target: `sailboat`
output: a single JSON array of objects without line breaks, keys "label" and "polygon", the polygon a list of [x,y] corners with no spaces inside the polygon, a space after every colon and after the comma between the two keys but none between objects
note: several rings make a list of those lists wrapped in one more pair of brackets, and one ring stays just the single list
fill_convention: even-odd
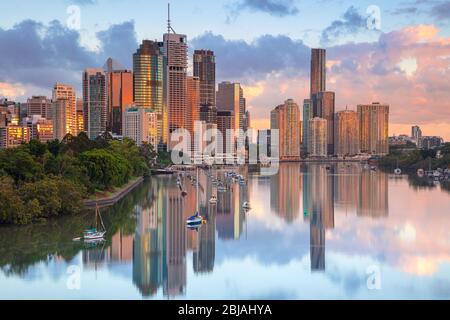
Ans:
[{"label": "sailboat", "polygon": [[186,224],[188,228],[197,227],[195,226],[200,226],[206,223],[206,219],[205,221],[199,212],[199,194],[198,190],[199,184],[199,172],[197,167],[196,192],[196,214],[187,219]]},{"label": "sailboat", "polygon": [[[106,229],[102,218],[98,204],[96,205],[95,226],[96,227],[87,230],[86,229],[83,235],[83,240],[86,241],[94,241],[103,240],[104,237],[106,233]],[[98,230],[98,218],[101,218],[100,219],[102,230]]]}]

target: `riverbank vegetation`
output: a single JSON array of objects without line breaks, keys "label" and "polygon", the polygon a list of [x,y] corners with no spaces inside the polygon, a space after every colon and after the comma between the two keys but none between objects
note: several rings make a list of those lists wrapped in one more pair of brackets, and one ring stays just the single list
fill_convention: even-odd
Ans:
[{"label": "riverbank vegetation", "polygon": [[122,142],[114,140],[108,135],[102,136],[94,141],[90,140],[84,132],[75,137],[69,135],[61,142],[55,140],[45,144],[35,140],[31,141],[16,148],[0,150],[0,224],[16,224],[23,225],[57,216],[80,213],[82,206],[82,201],[98,193],[109,191],[127,184],[134,177],[149,175],[151,166],[156,164],[157,155],[152,146],[148,145],[137,147],[133,140],[126,139]]},{"label": "riverbank vegetation", "polygon": [[414,148],[409,148],[405,149],[399,148],[391,148],[390,154],[380,159],[380,167],[387,169],[392,169],[399,168],[405,171],[416,171],[419,169],[429,170],[427,169],[435,170],[439,168],[445,169],[450,167],[450,143],[447,143],[439,148],[430,150],[422,150]]}]

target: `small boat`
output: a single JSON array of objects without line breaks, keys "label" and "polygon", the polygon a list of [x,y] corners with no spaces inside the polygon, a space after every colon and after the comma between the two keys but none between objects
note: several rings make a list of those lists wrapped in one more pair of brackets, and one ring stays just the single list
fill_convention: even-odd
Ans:
[{"label": "small boat", "polygon": [[197,226],[204,224],[205,221],[201,215],[197,212],[195,215],[187,219],[186,223],[188,227]]},{"label": "small boat", "polygon": [[218,200],[216,196],[212,196],[210,200],[209,199],[210,204],[217,204]]},{"label": "small boat", "polygon": [[398,168],[394,170],[394,174],[397,175],[401,175],[402,174],[402,170],[399,168]]},{"label": "small boat", "polygon": [[377,167],[373,166],[372,165],[370,169],[373,171],[377,171]]},{"label": "small boat", "polygon": [[248,210],[252,209],[251,208],[251,206],[249,202],[244,202],[243,207],[243,209]]},{"label": "small boat", "polygon": [[[74,241],[95,242],[100,241],[104,241],[104,237],[106,234],[106,230],[100,211],[98,204],[96,205],[95,226],[95,227],[85,230],[83,234],[83,237],[73,239]],[[98,230],[98,218],[100,219],[102,230]]]}]

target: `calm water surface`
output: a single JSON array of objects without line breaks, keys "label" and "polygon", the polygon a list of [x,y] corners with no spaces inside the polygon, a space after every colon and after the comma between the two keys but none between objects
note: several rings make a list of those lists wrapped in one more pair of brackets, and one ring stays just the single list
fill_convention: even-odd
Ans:
[{"label": "calm water surface", "polygon": [[[209,205],[209,198],[217,192],[205,174],[200,174],[199,209],[208,222],[197,232],[186,229],[185,220],[196,211],[196,188],[186,182],[187,197],[182,198],[174,177],[156,177],[147,182],[116,205],[102,212],[108,231],[108,239],[104,244],[89,246],[73,242],[93,221],[92,213],[59,219],[44,224],[17,228],[0,228],[0,299],[450,299],[450,192],[448,186],[364,170],[358,165],[337,164],[328,169],[326,165],[285,164],[281,166],[279,174],[272,177],[264,177],[241,170],[248,180],[247,186],[234,185],[232,191],[218,194],[219,203],[215,206]],[[241,207],[246,200],[252,204],[252,210],[246,213]],[[70,290],[76,282],[79,278],[80,289]]]}]

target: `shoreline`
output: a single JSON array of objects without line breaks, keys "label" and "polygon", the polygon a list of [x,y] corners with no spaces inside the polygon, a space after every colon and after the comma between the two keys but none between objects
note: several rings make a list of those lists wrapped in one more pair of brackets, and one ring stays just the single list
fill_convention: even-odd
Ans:
[{"label": "shoreline", "polygon": [[96,199],[87,199],[83,201],[83,209],[90,209],[94,208],[97,204],[101,207],[108,207],[113,205],[119,201],[129,193],[137,187],[143,183],[144,179],[143,177],[138,177],[119,189],[119,190],[115,191],[112,195]]}]

